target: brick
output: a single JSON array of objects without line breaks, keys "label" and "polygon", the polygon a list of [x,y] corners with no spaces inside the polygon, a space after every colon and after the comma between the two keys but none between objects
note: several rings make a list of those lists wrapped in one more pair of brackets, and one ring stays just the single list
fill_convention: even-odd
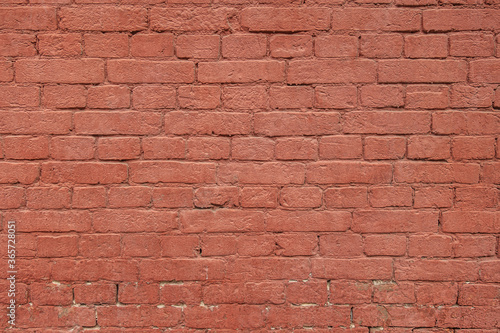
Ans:
[{"label": "brick", "polygon": [[438,112],[433,114],[432,125],[434,133],[441,134],[463,134],[474,135],[497,134],[497,130],[500,120],[494,114],[483,112]]},{"label": "brick", "polygon": [[179,35],[176,40],[176,53],[177,57],[182,58],[189,58],[212,59],[218,58],[219,54],[219,49],[220,37],[217,35]]},{"label": "brick", "polygon": [[329,235],[324,235],[319,237],[319,243],[320,253],[322,256],[341,257],[347,257],[349,258],[361,256],[363,253],[363,240],[361,235],[353,234],[333,234]]},{"label": "brick", "polygon": [[222,39],[222,56],[225,58],[238,58],[255,59],[262,58],[266,55],[267,51],[267,38],[263,35],[248,35],[234,35],[224,36]]},{"label": "brick", "polygon": [[190,8],[171,8],[153,7],[149,13],[149,20],[151,29],[155,31],[180,31],[184,32],[189,31],[220,31],[230,29],[229,23],[230,17],[234,14],[234,10],[226,8],[212,8],[208,7]]},{"label": "brick", "polygon": [[245,184],[278,184],[302,184],[304,181],[304,166],[298,163],[270,162],[259,164],[249,162],[251,163],[233,163],[221,164],[219,167],[218,176],[220,182],[232,184],[236,183]]},{"label": "brick", "polygon": [[405,56],[409,58],[446,58],[448,55],[448,35],[432,34],[434,35],[410,35],[405,37]]},{"label": "brick", "polygon": [[497,19],[499,11],[494,9],[465,9],[453,9],[425,10],[423,16],[423,27],[425,31],[451,31],[474,30],[494,30],[499,28],[500,24]]},{"label": "brick", "polygon": [[238,328],[249,329],[257,328],[263,326],[264,320],[263,307],[256,305],[234,305],[223,305],[219,306],[214,310],[200,306],[187,308],[185,312],[185,319],[187,327],[197,328],[201,328],[230,329],[234,330]]},{"label": "brick", "polygon": [[491,187],[464,187],[460,188],[456,188],[455,193],[455,206],[458,208],[468,208],[472,209],[485,208],[493,208],[497,206],[498,200],[498,194],[496,189]]},{"label": "brick", "polygon": [[364,184],[389,183],[392,177],[392,168],[390,164],[384,163],[379,163],[375,164],[363,162],[315,162],[310,164],[307,166],[306,177],[309,184],[348,184],[353,183]]},{"label": "brick", "polygon": [[106,191],[104,187],[73,187],[72,206],[74,208],[81,208],[85,209],[92,208],[104,207],[106,204]]},{"label": "brick", "polygon": [[356,111],[354,112],[350,112],[345,115],[344,126],[344,132],[348,133],[365,134],[411,134],[426,133],[430,131],[431,121],[429,112],[418,112],[406,111],[402,112],[390,111],[374,111],[370,112]]},{"label": "brick", "polygon": [[492,162],[490,163],[485,163],[483,167],[483,182],[488,183],[500,184],[500,172],[498,172],[498,163]]},{"label": "brick", "polygon": [[414,283],[404,282],[397,283],[384,283],[375,285],[374,288],[373,299],[374,303],[394,304],[395,303],[404,303],[408,304],[416,302],[414,287]]},{"label": "brick", "polygon": [[232,236],[204,236],[201,240],[201,252],[203,256],[224,256],[231,255],[236,253],[236,238]]},{"label": "brick", "polygon": [[270,104],[271,108],[282,109],[292,109],[307,108],[311,108],[313,104],[313,88],[304,86],[272,86],[269,93],[270,95]]},{"label": "brick", "polygon": [[469,257],[473,258],[478,257],[483,257],[494,256],[496,244],[496,240],[493,235],[489,236],[467,235],[462,235],[455,238],[453,244],[453,257]]},{"label": "brick", "polygon": [[196,283],[184,283],[181,285],[175,284],[165,284],[160,287],[160,297],[161,303],[168,304],[186,304],[197,305],[201,303],[202,297],[202,292],[201,285]]},{"label": "brick", "polygon": [[256,113],[254,117],[254,129],[255,133],[267,136],[286,136],[309,135],[319,135],[336,134],[340,132],[340,117],[338,113],[331,112],[327,113],[295,113],[272,112],[268,113]]},{"label": "brick", "polygon": [[130,91],[128,87],[120,86],[95,86],[88,89],[88,96],[87,105],[89,108],[104,109],[111,109],[128,108],[130,105]]},{"label": "brick", "polygon": [[142,146],[143,154],[145,159],[167,159],[184,158],[186,150],[186,144],[184,139],[179,137],[150,137],[142,139]]},{"label": "brick", "polygon": [[144,259],[140,262],[139,267],[141,274],[141,278],[145,280],[156,281],[167,281],[171,280],[186,281],[191,281],[220,280],[224,275],[224,262],[219,259],[206,258],[202,259],[155,259],[157,260]]},{"label": "brick", "polygon": [[127,34],[113,33],[105,33],[103,34],[84,34],[85,51],[85,55],[93,57],[104,57],[115,58],[124,57],[128,56],[129,52],[129,42]]},{"label": "brick", "polygon": [[118,302],[126,304],[154,304],[160,302],[160,289],[158,284],[150,284],[127,283],[118,285]]},{"label": "brick", "polygon": [[413,85],[407,87],[406,92],[406,108],[427,109],[445,109],[448,105],[448,86],[430,85]]},{"label": "brick", "polygon": [[419,280],[424,281],[474,281],[478,279],[479,271],[477,263],[469,261],[457,260],[413,259],[399,259],[394,263],[395,271],[395,276],[397,280],[406,280],[415,281]]},{"label": "brick", "polygon": [[484,261],[479,264],[480,266],[480,276],[482,281],[487,282],[500,282],[500,275],[498,271],[498,266],[499,262],[494,260],[490,260],[488,261]]},{"label": "brick", "polygon": [[79,136],[57,136],[52,138],[50,144],[50,156],[57,160],[88,160],[94,158],[95,138],[91,137]]},{"label": "brick", "polygon": [[451,148],[450,139],[446,137],[434,136],[413,136],[408,139],[408,150],[407,157],[410,159],[415,159],[442,160],[450,158],[450,152]]},{"label": "brick", "polygon": [[240,138],[233,138],[231,148],[231,157],[235,160],[259,160],[263,161],[272,159],[274,155],[274,141],[270,139],[266,138],[256,137],[242,137]]},{"label": "brick", "polygon": [[277,207],[278,203],[278,194],[279,192],[277,188],[248,187],[243,187],[240,192],[240,203],[242,207],[250,207],[255,208],[259,207],[268,208],[273,208]]},{"label": "brick", "polygon": [[0,186],[0,209],[11,209],[18,208],[25,204],[25,199],[24,190],[22,187],[10,186]]},{"label": "brick", "polygon": [[315,306],[311,307],[273,307],[268,315],[268,322],[270,325],[288,328],[301,328],[303,323],[308,326],[313,325],[313,324],[322,327],[330,327],[345,326],[349,321],[349,308],[345,306]]},{"label": "brick", "polygon": [[292,137],[290,138],[278,138],[276,141],[275,152],[277,160],[313,160],[317,158],[318,144],[315,139],[300,138],[296,138]]},{"label": "brick", "polygon": [[455,160],[482,159],[492,159],[495,155],[495,137],[479,137],[465,136],[461,136],[452,139],[452,155]]},{"label": "brick", "polygon": [[454,85],[451,89],[451,107],[455,108],[478,107],[491,107],[494,99],[494,92],[492,87],[477,87],[461,85]]},{"label": "brick", "polygon": [[326,8],[291,8],[252,7],[241,10],[241,23],[242,27],[247,28],[251,31],[268,31],[291,32],[314,30],[328,30],[330,27],[330,11]]},{"label": "brick", "polygon": [[121,160],[138,159],[141,153],[140,148],[140,139],[136,137],[115,137],[111,138],[100,138],[98,142],[97,149],[99,159],[104,160]]},{"label": "brick", "polygon": [[217,86],[182,86],[178,88],[179,102],[180,107],[184,108],[193,109],[213,109],[218,107],[220,102],[220,88]]},{"label": "brick", "polygon": [[238,196],[238,188],[229,186],[219,186],[213,187],[200,187],[194,191],[194,203],[195,207],[203,208],[214,207],[231,207],[238,206],[239,201]]},{"label": "brick", "polygon": [[161,125],[161,117],[159,114],[150,112],[113,112],[115,111],[99,112],[86,111],[74,114],[75,130],[76,134],[105,135],[117,134],[128,135],[134,135],[155,134],[159,133]]},{"label": "brick", "polygon": [[187,61],[160,61],[144,60],[120,59],[118,60],[108,60],[107,65],[108,80],[114,83],[190,83],[194,81],[194,63]]},{"label": "brick", "polygon": [[354,36],[327,35],[325,36],[320,36],[316,37],[315,42],[315,55],[318,57],[336,58],[337,57],[356,57],[358,53],[358,39]]},{"label": "brick", "polygon": [[284,78],[284,63],[278,61],[256,60],[250,61],[234,61],[212,62],[202,62],[198,64],[198,80],[203,83],[235,83],[268,82],[281,82]]},{"label": "brick", "polygon": [[[110,258],[119,256],[121,252],[121,239],[120,235],[106,234],[93,234],[91,235],[82,235],[81,237],[79,247],[80,255],[84,256],[88,258],[103,258],[110,257]],[[116,286],[115,289],[116,292]]]},{"label": "brick", "polygon": [[268,256],[274,253],[277,247],[274,237],[271,235],[254,236],[244,235],[240,235],[237,240],[237,253],[242,256],[250,256],[254,257],[259,256]]},{"label": "brick", "polygon": [[146,109],[155,109],[174,108],[176,105],[176,92],[174,88],[170,87],[160,86],[155,86],[149,85],[147,86],[138,86],[133,89],[132,99],[134,108],[139,110]]},{"label": "brick", "polygon": [[390,325],[399,326],[407,325],[421,327],[431,327],[435,325],[436,309],[429,307],[421,307],[396,305],[388,306],[383,306],[372,304],[354,308],[353,317],[355,322],[373,326],[386,325],[390,322]]},{"label": "brick", "polygon": [[24,6],[26,7],[3,7],[0,11],[0,29],[38,30],[55,30],[57,27],[56,8],[52,7],[39,7],[35,6],[31,7]]},{"label": "brick", "polygon": [[175,236],[162,236],[160,240],[161,244],[161,257],[196,257],[200,252],[200,242],[198,236],[187,236],[177,235]]},{"label": "brick", "polygon": [[437,326],[442,327],[451,327],[474,328],[487,328],[494,327],[496,320],[498,311],[498,307],[454,307],[448,306],[440,309],[437,315]]},{"label": "brick", "polygon": [[329,208],[353,208],[366,207],[368,204],[368,200],[367,189],[362,187],[344,187],[340,188],[330,188],[325,190],[324,194],[325,206]]},{"label": "brick", "polygon": [[455,60],[407,59],[399,60],[383,60],[379,62],[378,75],[379,82],[386,83],[440,83],[461,82],[466,80],[467,74],[466,63],[459,60]]},{"label": "brick", "polygon": [[479,180],[479,166],[475,164],[459,163],[451,163],[437,162],[433,163],[417,162],[398,162],[395,166],[394,174],[396,182],[417,183],[463,183],[468,184],[477,183]]},{"label": "brick", "polygon": [[155,187],[153,190],[153,205],[156,207],[177,208],[180,207],[192,207],[193,203],[193,191],[191,188],[173,187]]},{"label": "brick", "polygon": [[437,211],[420,211],[398,210],[361,210],[354,212],[352,229],[354,232],[367,233],[416,232],[437,232],[438,226],[438,215]]},{"label": "brick", "polygon": [[78,241],[79,237],[76,235],[72,235],[70,236],[41,236],[37,237],[37,255],[40,257],[57,257],[76,256],[78,252]]},{"label": "brick", "polygon": [[406,237],[401,235],[385,234],[378,235],[367,235],[364,239],[364,253],[368,256],[403,256],[406,252],[407,245],[406,244]]},{"label": "brick", "polygon": [[81,232],[89,231],[91,226],[91,214],[87,211],[54,211],[19,211],[7,213],[4,214],[4,220],[14,220],[17,222],[16,227],[19,232],[74,232],[72,231]]},{"label": "brick", "polygon": [[264,216],[263,212],[231,209],[219,209],[214,211],[210,210],[193,210],[181,211],[180,216],[181,225],[184,233],[217,232],[237,232],[260,231],[264,230]]},{"label": "brick", "polygon": [[354,108],[357,104],[357,90],[355,86],[317,86],[315,89],[314,102],[314,106],[318,108],[348,109]]},{"label": "brick", "polygon": [[376,73],[375,62],[367,59],[343,60],[331,59],[333,60],[292,60],[289,64],[287,79],[288,83],[295,84],[328,83],[366,83],[375,82]]},{"label": "brick", "polygon": [[275,210],[268,213],[266,230],[274,232],[288,232],[299,231],[303,232],[320,231],[346,231],[349,227],[351,223],[351,215],[349,212],[335,211],[297,211]]},{"label": "brick", "polygon": [[316,208],[322,206],[322,192],[320,188],[314,187],[285,187],[281,190],[280,197],[280,202],[281,206],[285,207],[312,208]]},{"label": "brick", "polygon": [[408,248],[409,256],[424,257],[450,257],[452,252],[452,240],[450,236],[440,235],[413,235],[409,237],[409,244]]},{"label": "brick", "polygon": [[63,109],[68,108],[84,108],[86,105],[87,90],[84,86],[76,85],[56,85],[58,86],[45,85],[43,89],[42,102],[45,107]]},{"label": "brick", "polygon": [[32,137],[28,136],[6,136],[3,140],[4,152],[6,158],[16,160],[23,159],[29,160],[44,159],[48,158],[49,154],[49,142],[47,137],[39,136]]},{"label": "brick", "polygon": [[270,53],[272,57],[278,57],[289,58],[307,56],[311,55],[313,46],[312,43],[312,37],[307,35],[285,35],[273,34],[270,38]]},{"label": "brick", "polygon": [[403,87],[395,85],[367,85],[360,88],[361,105],[365,106],[378,108],[385,107],[402,107],[404,104],[404,94]]},{"label": "brick", "polygon": [[42,165],[41,176],[42,180],[47,183],[65,183],[88,184],[101,184],[122,183],[128,176],[128,169],[126,165],[119,163],[78,162],[44,162]]},{"label": "brick", "polygon": [[226,135],[249,134],[251,127],[251,115],[247,113],[236,113],[214,112],[205,113],[201,112],[172,112],[165,114],[165,133],[170,134],[182,135],[187,134],[212,135]]},{"label": "brick", "polygon": [[73,297],[72,292],[72,288],[68,285],[57,284],[51,283],[32,283],[30,286],[30,297],[32,302],[34,306],[47,305],[71,305]]},{"label": "brick", "polygon": [[310,264],[308,259],[300,258],[271,258],[240,258],[230,262],[227,267],[227,279],[234,281],[247,281],[270,280],[297,279],[306,279],[310,271]]},{"label": "brick", "polygon": [[51,83],[81,83],[85,84],[100,83],[104,81],[104,62],[100,59],[69,59],[65,60],[59,59],[22,59],[15,62],[16,82]]},{"label": "brick", "polygon": [[34,56],[36,53],[35,44],[36,40],[34,35],[29,34],[9,33],[0,34],[0,56],[12,57],[23,56]]},{"label": "brick", "polygon": [[167,161],[161,161],[157,162],[153,161],[138,161],[129,163],[130,169],[130,180],[137,183],[155,183],[159,182],[174,183],[215,183],[215,163],[198,163]]},{"label": "brick", "polygon": [[116,285],[109,283],[93,283],[87,284],[75,285],[74,289],[74,294],[75,302],[79,304],[114,304],[116,301]]},{"label": "brick", "polygon": [[173,44],[174,38],[173,34],[167,33],[163,33],[161,34],[137,34],[132,36],[130,40],[131,55],[134,57],[169,57],[174,55],[174,46]]},{"label": "brick", "polygon": [[0,61],[0,81],[6,82],[7,81],[12,81],[14,77],[12,62],[8,61]]},{"label": "brick", "polygon": [[421,26],[421,15],[419,11],[409,9],[381,8],[346,8],[344,9],[334,9],[332,15],[332,28],[335,30],[360,30],[364,31],[371,30],[394,31],[418,31]]},{"label": "brick", "polygon": [[471,82],[486,83],[500,83],[500,65],[499,67],[500,60],[494,59],[486,59],[484,60],[479,60],[471,61],[470,66],[470,72],[469,76]]},{"label": "brick", "polygon": [[62,7],[59,12],[59,25],[61,29],[76,30],[111,31],[138,31],[147,29],[147,12],[145,8],[120,7],[110,6],[80,6],[78,7]]},{"label": "brick", "polygon": [[122,209],[118,210],[102,210],[96,211],[93,215],[93,227],[96,232],[122,232],[126,233],[131,232],[162,232],[170,230],[177,226],[176,218],[176,214],[172,212],[166,211],[136,210],[132,209]]},{"label": "brick", "polygon": [[455,304],[457,300],[458,292],[458,288],[456,282],[420,282],[416,284],[415,289],[417,301],[418,304],[429,305],[438,305]]},{"label": "brick", "polygon": [[403,48],[403,37],[398,34],[379,34],[375,35],[369,34],[362,34],[360,41],[360,54],[365,57],[372,58],[397,58],[401,57]]},{"label": "brick", "polygon": [[123,207],[147,207],[151,202],[152,196],[151,192],[151,188],[144,186],[130,186],[126,187],[111,187],[108,191],[108,206],[112,208]]},{"label": "brick", "polygon": [[453,189],[448,186],[428,186],[422,187],[415,188],[414,205],[415,208],[442,208],[451,207],[453,203]]},{"label": "brick", "polygon": [[263,109],[267,107],[268,103],[268,93],[266,87],[262,86],[255,86],[230,86],[224,87],[223,94],[223,101],[224,107],[231,109]]},{"label": "brick", "polygon": [[284,284],[279,282],[249,282],[247,283],[238,283],[216,284],[210,285],[203,289],[203,298],[204,302],[209,304],[234,303],[261,304],[267,303],[276,304],[284,303],[285,294],[284,291]]},{"label": "brick", "polygon": [[477,57],[485,57],[494,55],[494,39],[493,35],[484,33],[462,33],[458,34],[450,34],[450,55],[454,56]]},{"label": "brick", "polygon": [[8,183],[13,184],[18,183],[25,184],[25,185],[34,183],[38,179],[40,171],[38,165],[34,163],[28,163],[24,162],[20,163],[0,162],[0,183],[3,184]]},{"label": "brick", "polygon": [[500,222],[499,215],[494,212],[482,211],[448,211],[443,213],[441,224],[444,232],[459,233],[497,233],[500,227]]},{"label": "brick", "polygon": [[301,304],[305,303],[322,305],[326,303],[327,299],[327,285],[326,281],[319,281],[295,282],[287,283],[286,288],[286,295],[287,301],[293,304]]},{"label": "brick", "polygon": [[326,136],[321,139],[319,145],[319,153],[321,159],[358,159],[362,157],[362,140],[361,136],[357,136],[351,135],[348,136],[344,135],[340,135],[336,136]]},{"label": "brick", "polygon": [[480,284],[465,284],[460,287],[459,297],[458,300],[458,304],[463,305],[482,306],[497,306],[500,304],[500,300],[498,296],[499,291],[499,287],[494,285]]},{"label": "brick", "polygon": [[0,86],[0,107],[34,107],[39,106],[40,102],[40,92],[38,87],[32,87],[10,86]]},{"label": "brick", "polygon": [[370,258],[350,259],[337,259],[315,258],[311,260],[312,268],[312,276],[318,278],[336,279],[357,280],[373,279],[388,280],[392,278],[392,266],[391,268],[392,259],[386,258],[378,258],[374,259]]},{"label": "brick", "polygon": [[368,303],[371,301],[372,289],[371,283],[352,281],[339,281],[334,280],[330,282],[330,286],[329,301],[334,304],[357,304]]},{"label": "brick", "polygon": [[135,305],[126,305],[118,307],[114,305],[112,306],[102,306],[97,308],[97,317],[99,320],[99,324],[105,327],[130,327],[140,323],[146,326],[159,325],[163,327],[168,327],[177,325],[181,321],[182,310],[174,307],[168,307],[160,308],[154,305],[145,305],[138,307]]},{"label": "brick", "polygon": [[385,207],[408,207],[412,206],[413,201],[412,192],[412,188],[408,186],[388,186],[372,187],[369,192],[370,200],[370,206],[380,208]]},{"label": "brick", "polygon": [[51,56],[74,56],[81,55],[83,51],[82,38],[80,34],[74,33],[69,33],[67,34],[41,34],[37,35],[38,41],[38,47],[40,55]]},{"label": "brick", "polygon": [[405,156],[406,147],[406,143],[404,138],[400,137],[365,137],[364,155],[365,159],[369,160],[384,159],[400,159]]},{"label": "brick", "polygon": [[71,203],[71,193],[69,188],[63,187],[30,187],[26,191],[27,208],[34,209],[52,209],[69,208]]},{"label": "brick", "polygon": [[143,234],[131,234],[122,236],[121,244],[122,248],[122,255],[129,257],[158,257],[160,250],[160,240],[157,235]]},{"label": "brick", "polygon": [[19,315],[21,319],[15,323],[21,327],[41,327],[47,322],[51,323],[52,327],[92,326],[96,325],[95,310],[90,308],[85,307],[63,306],[59,307],[51,306],[32,306],[19,307]]}]

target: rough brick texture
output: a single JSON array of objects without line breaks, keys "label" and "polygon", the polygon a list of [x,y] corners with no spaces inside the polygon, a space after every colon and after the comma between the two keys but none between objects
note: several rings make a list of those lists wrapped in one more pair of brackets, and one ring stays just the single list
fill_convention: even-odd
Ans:
[{"label": "rough brick texture", "polygon": [[[0,226],[2,265],[0,332],[158,333],[265,332],[404,333],[499,333],[500,319],[500,0],[0,0]],[[17,263],[16,326],[7,324],[7,222],[17,221]]]}]

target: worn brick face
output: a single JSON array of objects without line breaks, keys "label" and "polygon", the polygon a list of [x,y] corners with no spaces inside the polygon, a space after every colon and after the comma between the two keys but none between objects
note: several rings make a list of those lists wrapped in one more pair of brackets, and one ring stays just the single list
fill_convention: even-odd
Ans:
[{"label": "worn brick face", "polygon": [[[498,333],[500,306],[500,0],[0,0],[0,255],[7,260],[7,221],[17,221],[16,325],[12,328],[2,314],[1,332],[161,333],[239,332],[430,333]],[[0,292],[0,306],[9,304],[6,279]]]}]

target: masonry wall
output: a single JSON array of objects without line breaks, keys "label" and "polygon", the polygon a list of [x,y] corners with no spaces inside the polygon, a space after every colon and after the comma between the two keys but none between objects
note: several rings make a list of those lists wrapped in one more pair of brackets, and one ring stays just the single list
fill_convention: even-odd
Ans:
[{"label": "masonry wall", "polygon": [[[500,6],[499,0],[192,0],[0,0],[0,199],[2,235],[1,325],[6,332],[246,332],[427,333],[497,333],[500,326],[499,194],[500,174]],[[7,221],[16,221],[17,259],[16,326],[7,328]]]}]

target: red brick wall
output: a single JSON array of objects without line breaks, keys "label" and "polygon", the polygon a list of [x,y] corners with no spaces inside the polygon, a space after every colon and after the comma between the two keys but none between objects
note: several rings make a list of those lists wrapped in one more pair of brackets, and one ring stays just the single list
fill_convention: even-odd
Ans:
[{"label": "red brick wall", "polygon": [[[496,0],[0,0],[0,201],[2,228],[2,308],[7,305],[7,221],[17,221],[17,325],[7,332],[201,332],[210,329],[253,331],[309,332],[398,333],[496,333],[500,326],[499,194],[500,176],[500,1]],[[3,310],[1,327],[9,327]]]}]

